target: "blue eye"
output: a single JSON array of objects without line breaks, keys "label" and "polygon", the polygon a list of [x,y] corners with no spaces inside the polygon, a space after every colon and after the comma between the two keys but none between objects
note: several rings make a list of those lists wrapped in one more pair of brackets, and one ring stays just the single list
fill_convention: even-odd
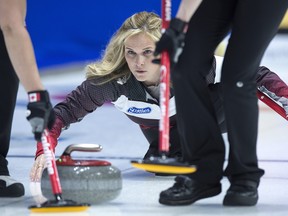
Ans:
[{"label": "blue eye", "polygon": [[153,51],[151,50],[145,50],[144,53],[144,55],[149,55],[153,53]]},{"label": "blue eye", "polygon": [[127,54],[131,55],[135,55],[136,53],[130,50],[129,51],[128,49]]}]

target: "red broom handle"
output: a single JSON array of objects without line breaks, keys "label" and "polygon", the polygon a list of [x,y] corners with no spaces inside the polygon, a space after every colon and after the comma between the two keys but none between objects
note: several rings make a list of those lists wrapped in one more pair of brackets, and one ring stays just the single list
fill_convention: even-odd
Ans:
[{"label": "red broom handle", "polygon": [[[161,69],[160,88],[160,105],[161,115],[159,123],[159,152],[162,153],[166,153],[166,155],[169,151],[169,127],[170,129],[169,122],[169,109],[170,87],[170,60],[169,55],[167,51],[163,51],[161,55],[161,66],[160,71]],[[162,0],[161,6],[162,26],[162,32],[163,32],[168,28],[171,18],[171,0]]]},{"label": "red broom handle", "polygon": [[162,0],[161,5],[161,9],[162,25],[162,31],[164,28],[164,30],[168,28],[169,26],[169,24],[171,20],[171,13],[172,7],[171,0]]},{"label": "red broom handle", "polygon": [[170,87],[169,83],[170,81],[170,66],[169,55],[167,52],[163,52],[161,58],[161,72],[160,93],[160,103],[161,117],[159,123],[159,151],[168,153],[169,149],[169,122],[169,107]]},{"label": "red broom handle", "polygon": [[257,92],[257,96],[259,100],[260,100],[276,112],[285,119],[288,120],[288,116],[285,111],[283,107],[282,107],[276,102],[262,92],[258,89]]},{"label": "red broom handle", "polygon": [[55,160],[55,156],[53,151],[51,148],[50,142],[47,129],[46,131],[45,129],[41,139],[44,152],[45,159],[48,173],[50,178],[50,181],[53,193],[55,196],[63,194],[62,193],[62,189],[60,183],[58,172]]}]

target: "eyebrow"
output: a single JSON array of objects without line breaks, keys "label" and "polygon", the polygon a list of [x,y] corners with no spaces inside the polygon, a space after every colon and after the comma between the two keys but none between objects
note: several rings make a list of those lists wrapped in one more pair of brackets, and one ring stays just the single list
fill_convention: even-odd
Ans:
[{"label": "eyebrow", "polygon": [[[141,50],[144,50],[153,49],[153,47],[151,46],[147,47],[146,47]],[[135,49],[125,46],[125,50],[126,49],[134,50]]]}]

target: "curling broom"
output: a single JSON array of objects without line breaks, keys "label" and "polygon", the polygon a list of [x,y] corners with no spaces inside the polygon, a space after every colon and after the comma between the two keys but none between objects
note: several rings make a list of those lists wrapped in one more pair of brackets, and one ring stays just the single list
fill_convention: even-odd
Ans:
[{"label": "curling broom", "polygon": [[[174,158],[168,158],[169,150],[169,109],[170,87],[170,62],[169,53],[165,50],[161,55],[161,64],[160,97],[160,105],[161,115],[159,123],[159,151],[160,157],[151,157],[147,159],[135,161],[131,161],[132,166],[137,168],[156,173],[179,174],[185,174],[192,173],[196,171],[196,167],[187,163],[181,162]],[[171,0],[162,0],[161,6],[162,18],[162,32],[168,28],[169,23],[171,19]]]}]

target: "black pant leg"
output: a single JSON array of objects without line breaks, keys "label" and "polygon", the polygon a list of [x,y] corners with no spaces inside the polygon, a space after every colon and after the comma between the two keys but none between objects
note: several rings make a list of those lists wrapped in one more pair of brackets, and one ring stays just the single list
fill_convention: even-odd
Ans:
[{"label": "black pant leg", "polygon": [[14,70],[8,55],[5,44],[3,36],[2,31],[0,31],[0,88],[1,101],[0,110],[0,175],[9,175],[8,166],[7,168],[8,163],[6,159],[7,154],[9,149],[12,124],[12,123],[17,94],[19,83],[19,81]]},{"label": "black pant leg", "polygon": [[223,63],[221,80],[223,88],[224,106],[225,111],[230,149],[229,156],[228,166],[225,173],[231,180],[236,179],[249,179],[258,182],[264,171],[258,168],[257,151],[256,145],[257,141],[258,125],[258,108],[256,92],[256,81],[255,77],[265,50],[276,33],[283,16],[287,9],[287,0],[278,1],[268,0],[263,1],[259,0],[244,0],[238,2],[233,20],[233,26],[230,39],[226,51]]},{"label": "black pant leg", "polygon": [[[232,32],[233,39],[228,42],[238,46],[227,48],[223,64],[224,78],[222,73],[222,80],[225,87],[223,91],[225,115],[229,137],[229,143],[232,150],[226,175],[231,176],[243,177],[257,182],[263,173],[258,167],[256,151],[257,123],[258,115],[256,100],[256,86],[251,85],[255,80],[255,73],[265,50],[269,42],[275,33],[276,22],[280,22],[287,7],[287,1],[273,1],[227,0],[216,1],[212,0],[207,0],[202,3],[190,22],[185,41],[185,46],[174,71],[172,73],[172,78],[174,83],[179,133],[185,149],[186,159],[198,166],[198,171],[190,176],[197,181],[212,183],[220,180],[223,174],[223,166],[225,150],[213,105],[207,89],[202,79],[209,69],[209,61],[212,57],[217,46],[231,27],[236,27],[236,31]],[[240,3],[249,4],[251,14],[247,15],[248,8],[244,8],[242,12],[238,10]],[[259,8],[263,8],[261,4],[272,4],[267,9],[266,13],[259,13]],[[242,86],[243,81],[245,85],[241,92],[235,84]],[[245,40],[239,42],[240,37]],[[243,34],[238,34],[241,29]],[[241,118],[244,111],[244,119]],[[252,130],[248,131],[251,126]]]},{"label": "black pant leg", "polygon": [[217,118],[217,121],[219,125],[220,129],[222,133],[226,133],[227,132],[227,128],[226,126],[224,109],[223,104],[223,94],[221,86],[221,83],[214,83],[216,84],[211,84],[208,86],[209,88],[210,93],[212,102],[215,109],[216,114]]},{"label": "black pant leg", "polygon": [[[174,71],[171,72],[172,79],[175,92],[175,96],[177,111],[177,123],[181,140],[184,160],[197,166],[197,172],[190,175],[191,178],[202,183],[213,184],[217,183],[222,179],[223,173],[223,166],[225,158],[225,147],[211,95],[205,79],[204,79],[210,70],[211,66],[211,61],[214,57],[214,51],[219,44],[229,31],[230,23],[231,13],[226,14],[222,13],[222,8],[217,5],[219,1],[203,1],[199,8],[189,23],[189,27],[185,40],[185,46]],[[222,19],[210,18],[218,15],[224,15],[227,21],[225,23]],[[215,6],[210,7],[210,2],[215,2]],[[221,26],[221,31],[217,28]]]}]

